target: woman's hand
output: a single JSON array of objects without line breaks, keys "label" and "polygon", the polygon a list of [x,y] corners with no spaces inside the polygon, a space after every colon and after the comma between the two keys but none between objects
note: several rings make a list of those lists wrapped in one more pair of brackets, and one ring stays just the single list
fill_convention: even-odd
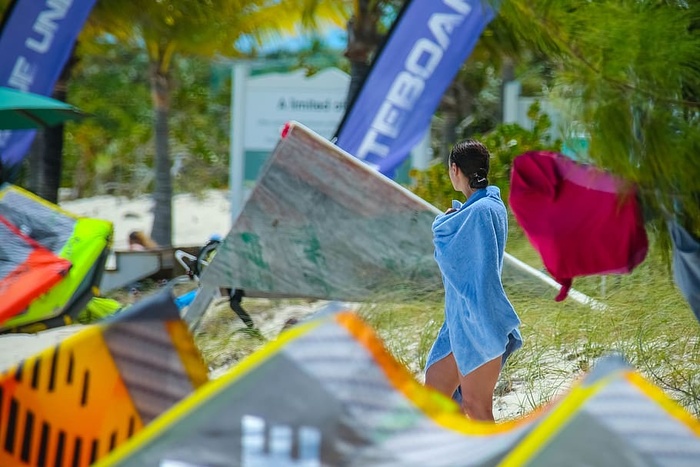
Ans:
[{"label": "woman's hand", "polygon": [[445,211],[445,214],[449,214],[453,212],[455,212],[458,210],[452,207],[451,207],[449,208]]}]

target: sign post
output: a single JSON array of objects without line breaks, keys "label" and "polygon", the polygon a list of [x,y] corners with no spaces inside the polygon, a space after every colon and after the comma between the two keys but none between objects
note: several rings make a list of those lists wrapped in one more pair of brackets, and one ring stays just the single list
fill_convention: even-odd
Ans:
[{"label": "sign post", "polygon": [[233,90],[231,98],[231,107],[232,111],[230,127],[230,153],[229,172],[230,194],[232,222],[236,219],[242,208],[244,199],[244,160],[245,156],[244,149],[245,120],[244,116],[246,105],[246,81],[249,74],[249,64],[245,62],[238,62],[233,66],[232,73],[232,80]]}]

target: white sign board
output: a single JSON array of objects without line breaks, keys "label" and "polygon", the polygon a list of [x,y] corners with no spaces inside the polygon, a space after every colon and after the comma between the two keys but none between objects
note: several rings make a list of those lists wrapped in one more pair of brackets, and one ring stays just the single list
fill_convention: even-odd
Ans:
[{"label": "white sign board", "polygon": [[250,76],[250,65],[244,62],[240,62],[233,66],[232,75],[233,81],[230,150],[230,182],[232,216],[234,220],[243,204],[244,196],[244,176],[247,153],[271,153],[279,141],[281,128],[289,121],[298,121],[321,136],[328,139],[332,138],[345,112],[345,102],[350,81],[350,76],[337,68],[328,68],[307,77],[305,71],[300,69],[289,73],[272,73],[255,76]]},{"label": "white sign board", "polygon": [[279,140],[280,130],[285,123],[292,120],[298,121],[327,139],[332,138],[345,112],[345,102],[350,79],[349,75],[335,68],[328,68],[306,78],[304,69],[284,74],[277,73],[247,78],[246,101],[244,122],[245,128],[244,151],[272,151]]}]

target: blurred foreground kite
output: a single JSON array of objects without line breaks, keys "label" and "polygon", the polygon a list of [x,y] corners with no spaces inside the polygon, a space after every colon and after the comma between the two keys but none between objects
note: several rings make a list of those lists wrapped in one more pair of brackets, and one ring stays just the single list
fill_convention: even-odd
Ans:
[{"label": "blurred foreground kite", "polygon": [[695,466],[700,455],[700,422],[616,356],[599,360],[592,372],[559,399],[523,418],[494,424],[467,420],[456,403],[419,383],[385,348],[370,326],[340,305],[332,304],[307,321],[290,328],[277,339],[241,361],[216,380],[208,380],[202,361],[168,289],[99,324],[87,326],[61,343],[15,365],[0,376],[0,465],[25,466],[53,465],[143,467],[182,466],[425,466],[640,466]]},{"label": "blurred foreground kite", "polygon": [[108,457],[100,466],[307,466],[564,466],[695,466],[700,455],[700,423],[616,356],[601,359],[591,373],[560,399],[525,418],[496,424],[470,421],[460,411],[458,404],[422,385],[388,352],[371,328],[352,313],[337,307],[293,328],[215,380],[209,382],[152,423]]},{"label": "blurred foreground kite", "polygon": [[[50,203],[19,187],[6,183],[0,187],[0,260],[0,287],[8,287],[12,287],[12,300],[0,301],[0,332],[14,331],[31,332],[72,323],[96,294],[111,242],[113,227],[111,223],[103,220],[78,217]],[[45,271],[45,275],[39,273],[38,267]],[[35,280],[40,275],[42,280]]]},{"label": "blurred foreground kite", "polygon": [[[207,371],[169,291],[165,290],[158,295],[143,300],[100,324],[86,326],[60,343],[18,363],[0,376],[0,466],[88,466],[101,459],[208,380]],[[4,335],[0,339],[19,339],[14,335]]]},{"label": "blurred foreground kite", "polygon": [[0,323],[4,322],[27,308],[33,299],[47,291],[63,278],[71,267],[70,261],[57,256],[24,234],[4,217],[0,215],[0,295],[2,299],[0,303]]}]

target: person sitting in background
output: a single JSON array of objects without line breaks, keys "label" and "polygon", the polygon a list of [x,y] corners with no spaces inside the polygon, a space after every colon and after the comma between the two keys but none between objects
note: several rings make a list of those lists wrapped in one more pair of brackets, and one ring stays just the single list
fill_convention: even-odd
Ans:
[{"label": "person sitting in background", "polygon": [[158,244],[154,241],[147,235],[142,231],[138,230],[136,231],[132,231],[129,235],[129,249],[133,251],[140,251],[151,250],[159,248]]}]

